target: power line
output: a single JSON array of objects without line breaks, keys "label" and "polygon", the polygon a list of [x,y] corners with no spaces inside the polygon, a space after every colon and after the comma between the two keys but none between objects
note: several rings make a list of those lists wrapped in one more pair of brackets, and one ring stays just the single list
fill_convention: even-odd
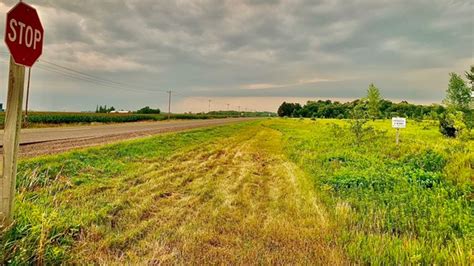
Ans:
[{"label": "power line", "polygon": [[[171,95],[172,93],[178,96],[186,97],[186,98],[201,102],[197,99],[193,98],[193,96],[184,94],[181,92],[173,91],[138,89],[135,87],[122,82],[119,82],[104,78],[86,73],[73,68],[61,65],[48,60],[42,59],[36,65],[39,69],[60,75],[74,80],[86,82],[99,86],[112,89],[117,89],[125,91],[131,91],[139,93],[167,93],[169,97],[168,102],[169,100],[168,114],[171,110]],[[208,102],[208,113],[211,109],[211,102],[218,105],[227,106],[227,109],[229,112],[231,104],[209,99]],[[0,52],[0,54],[9,55],[9,52]],[[243,106],[234,106],[240,111]],[[202,99],[202,103],[206,100]],[[247,111],[247,108],[244,109]]]},{"label": "power line", "polygon": [[56,67],[59,68],[75,73],[80,75],[85,76],[98,81],[105,82],[117,85],[123,86],[124,84],[106,79],[102,78],[92,75],[67,67],[45,60],[41,60],[38,62],[43,63],[45,63]]},{"label": "power line", "polygon": [[[120,89],[126,91],[131,91],[143,93],[167,93],[167,91],[161,90],[156,90],[138,89],[133,86],[121,82],[117,82],[107,79],[92,75],[78,70],[68,67],[46,60],[42,59],[35,65],[40,69],[62,75],[72,79],[89,82],[98,85],[109,88]],[[0,54],[9,55],[9,53],[5,52],[0,52]]]},{"label": "power line", "polygon": [[[83,72],[73,69],[69,67],[59,65],[59,64],[48,61],[43,59],[38,62],[43,63],[49,64],[58,68],[78,74],[103,83],[109,83],[115,86],[119,86],[122,87],[124,86],[128,88],[129,87],[133,87],[133,86],[122,82],[118,82],[103,78]],[[141,89],[140,91],[148,92],[152,92],[152,93],[156,92],[160,92],[167,93],[167,91],[161,90],[151,90]]]},{"label": "power line", "polygon": [[[214,99],[206,99],[200,96],[198,96],[186,95],[180,92],[177,92],[173,91],[173,94],[177,94],[182,96],[187,97],[188,100],[190,100],[201,103],[203,106],[206,102],[208,106],[207,111],[210,112],[212,106],[210,105],[212,104],[216,104],[224,106],[228,106],[227,107],[230,112],[230,107],[232,106],[236,108],[237,109],[233,111],[238,111],[240,114],[241,109],[245,109],[247,111],[250,109],[240,105],[235,105],[235,106],[225,102],[217,101]],[[221,110],[224,111],[225,109]],[[252,110],[255,111],[257,110]]]},{"label": "power line", "polygon": [[50,65],[41,64],[41,63],[46,61],[42,60],[44,61],[39,61],[40,64],[38,65],[44,68],[47,68],[57,73],[83,80],[113,88],[117,88],[119,89],[132,91],[146,93],[156,93],[158,92],[163,93],[167,92],[162,90],[157,90],[137,89],[132,86],[127,85],[122,83],[111,81],[107,79],[99,78],[95,76],[80,72],[67,67],[63,67],[57,64],[47,63]]},{"label": "power line", "polygon": [[47,66],[42,65],[38,65],[37,67],[42,70],[54,73],[59,74],[66,77],[80,81],[83,81],[91,83],[100,86],[113,89],[117,89],[127,91],[132,91],[142,93],[153,93],[153,91],[148,91],[138,90],[130,88],[125,88],[104,83],[99,82],[95,80],[86,77],[70,74],[72,73],[65,72],[58,69],[51,68]]}]

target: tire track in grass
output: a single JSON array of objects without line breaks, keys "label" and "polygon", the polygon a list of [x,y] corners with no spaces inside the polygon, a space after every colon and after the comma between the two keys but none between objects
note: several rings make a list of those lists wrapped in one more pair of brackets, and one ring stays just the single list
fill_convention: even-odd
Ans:
[{"label": "tire track in grass", "polygon": [[282,156],[279,132],[260,126],[255,125],[229,138],[224,138],[178,154],[168,159],[151,159],[136,165],[137,172],[126,179],[128,189],[113,189],[111,197],[115,198],[121,193],[117,208],[110,216],[110,222],[86,232],[76,248],[76,254],[90,262],[107,264],[114,262],[134,263],[249,264],[315,264],[341,264],[344,260],[343,255],[332,242],[330,236],[335,233],[325,216],[324,210],[319,204],[310,185],[298,168]]}]

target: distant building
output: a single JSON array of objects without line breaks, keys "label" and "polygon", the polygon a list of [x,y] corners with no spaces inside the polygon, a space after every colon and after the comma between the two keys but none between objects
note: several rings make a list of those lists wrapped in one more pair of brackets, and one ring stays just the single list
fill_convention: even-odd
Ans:
[{"label": "distant building", "polygon": [[121,110],[117,111],[119,110],[113,110],[115,111],[111,111],[110,113],[114,113],[123,114],[131,113],[131,111]]}]

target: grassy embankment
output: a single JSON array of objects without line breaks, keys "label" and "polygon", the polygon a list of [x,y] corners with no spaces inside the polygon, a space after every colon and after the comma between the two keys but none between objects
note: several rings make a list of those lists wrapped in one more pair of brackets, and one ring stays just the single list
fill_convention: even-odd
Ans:
[{"label": "grassy embankment", "polygon": [[375,121],[376,132],[367,132],[362,142],[356,144],[345,120],[310,120],[272,119],[166,135],[53,156],[23,161],[19,170],[16,222],[4,235],[1,242],[0,258],[13,262],[44,262],[53,263],[76,260],[104,263],[115,261],[123,262],[218,263],[344,263],[346,259],[354,262],[381,264],[433,263],[468,264],[472,258],[473,221],[472,186],[474,155],[474,143],[443,138],[437,131],[437,125],[428,123],[414,124],[409,121],[408,129],[402,131],[402,144],[396,148],[389,121]]},{"label": "grassy embankment", "polygon": [[150,262],[197,263],[307,263],[312,262],[329,263],[342,261],[343,257],[331,239],[336,234],[324,208],[318,203],[312,185],[294,165],[286,161],[282,155],[279,132],[259,126],[259,121],[241,124],[167,135],[82,151],[24,161],[20,165],[18,185],[20,193],[17,197],[15,224],[2,238],[0,253],[4,260],[14,263],[30,262],[55,263],[78,260],[82,262],[107,263],[114,261],[138,263]]}]

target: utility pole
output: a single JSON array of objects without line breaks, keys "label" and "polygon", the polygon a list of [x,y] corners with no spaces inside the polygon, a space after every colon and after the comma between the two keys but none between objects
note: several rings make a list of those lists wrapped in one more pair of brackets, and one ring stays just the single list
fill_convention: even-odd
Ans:
[{"label": "utility pole", "polygon": [[171,97],[172,91],[170,90],[168,91],[167,91],[169,95],[169,99],[168,114],[168,120],[170,120],[171,112]]},{"label": "utility pole", "polygon": [[230,115],[229,110],[230,110],[229,108],[230,104],[227,103],[226,106],[227,104],[227,117],[231,116]]},{"label": "utility pole", "polygon": [[211,101],[209,98],[208,103],[209,101],[208,109],[208,113],[210,113],[211,107]]},{"label": "utility pole", "polygon": [[28,74],[27,87],[26,104],[25,111],[25,115],[24,120],[26,126],[28,123],[28,108],[29,98],[30,84],[31,72],[31,68],[32,67],[28,68]]}]

